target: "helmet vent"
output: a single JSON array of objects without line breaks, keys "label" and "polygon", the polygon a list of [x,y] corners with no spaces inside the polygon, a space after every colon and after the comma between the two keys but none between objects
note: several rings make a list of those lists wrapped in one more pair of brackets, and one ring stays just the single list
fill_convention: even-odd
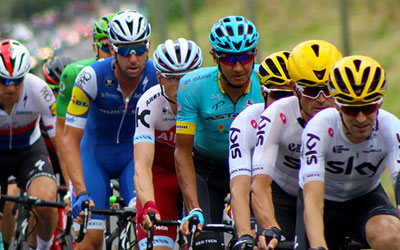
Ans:
[{"label": "helmet vent", "polygon": [[241,41],[237,43],[233,42],[233,44],[236,50],[239,50],[241,46],[242,42]]},{"label": "helmet vent", "polygon": [[228,26],[229,27],[226,27],[227,32],[229,36],[233,36],[234,34],[232,27]]},{"label": "helmet vent", "polygon": [[270,69],[273,73],[274,74],[280,76],[282,76],[278,69],[272,60],[270,58],[266,60],[266,63]]},{"label": "helmet vent", "polygon": [[353,86],[353,89],[356,94],[356,95],[360,95],[364,86],[365,85],[356,85],[355,81],[354,76],[351,69],[347,67],[345,67],[345,70],[349,83],[350,86]]},{"label": "helmet vent", "polygon": [[270,74],[263,68],[265,67],[259,67],[259,74],[263,77],[267,76]]},{"label": "helmet vent", "polygon": [[325,75],[326,69],[324,69],[320,71],[314,70],[313,71],[315,75],[318,79],[318,80],[322,80],[323,79]]},{"label": "helmet vent", "polygon": [[283,54],[285,55],[286,59],[290,59],[289,58],[290,53],[288,52],[284,52]]},{"label": "helmet vent", "polygon": [[[280,65],[283,70],[284,73],[286,77],[287,78],[289,79],[290,78],[288,72],[286,64],[283,58],[279,56],[277,58],[278,62],[279,60]],[[286,57],[286,54],[285,55]]]},{"label": "helmet vent", "polygon": [[337,85],[340,90],[345,93],[349,94],[349,92],[345,84],[341,74],[340,75],[340,71],[337,67],[334,71],[334,74]]},{"label": "helmet vent", "polygon": [[319,58],[319,45],[317,44],[312,45],[311,47],[313,50],[317,58],[318,56]]},{"label": "helmet vent", "polygon": [[361,83],[364,87],[366,85],[370,74],[370,69],[372,68],[368,67],[363,71],[363,73]]},{"label": "helmet vent", "polygon": [[249,25],[251,26],[248,26],[247,34],[251,35],[252,33],[253,35],[254,28],[253,30],[253,26]]},{"label": "helmet vent", "polygon": [[219,29],[216,29],[216,34],[219,36],[217,37],[222,37],[223,36],[223,32],[222,32],[221,28],[217,28]]},{"label": "helmet vent", "polygon": [[369,91],[372,91],[376,89],[381,79],[382,71],[381,73],[381,68],[378,67],[376,70],[375,75],[374,75],[372,83],[371,84],[371,88],[370,86]]},{"label": "helmet vent", "polygon": [[244,32],[244,28],[243,25],[240,25],[238,28],[238,35],[242,36]]},{"label": "helmet vent", "polygon": [[359,72],[361,63],[361,60],[354,60],[353,62],[357,72]]}]

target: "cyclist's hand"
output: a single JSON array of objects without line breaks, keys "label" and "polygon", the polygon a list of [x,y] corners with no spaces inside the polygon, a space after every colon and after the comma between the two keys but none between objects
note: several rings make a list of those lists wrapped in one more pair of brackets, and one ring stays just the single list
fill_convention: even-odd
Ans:
[{"label": "cyclist's hand", "polygon": [[275,249],[275,248],[278,244],[284,238],[281,233],[281,230],[276,227],[271,227],[273,228],[264,228],[259,232],[257,234],[257,244],[258,248],[263,250],[263,249],[267,250],[268,249]]},{"label": "cyclist's hand", "polygon": [[141,225],[144,232],[147,233],[147,230],[153,226],[152,222],[150,218],[149,213],[151,211],[153,211],[155,215],[155,220],[161,220],[160,212],[159,211],[157,206],[155,202],[151,201],[147,201],[144,206],[143,211],[142,225]]},{"label": "cyclist's hand", "polygon": [[87,200],[91,201],[91,205],[92,205],[93,202],[93,206],[91,206],[89,207],[94,207],[94,205],[93,201],[89,193],[85,191],[83,192],[82,192],[76,197],[76,201],[73,203],[72,208],[72,215],[74,219],[77,219],[78,216],[83,216],[82,205],[83,201]]},{"label": "cyclist's hand", "polygon": [[234,245],[232,249],[233,250],[253,250],[254,244],[254,238],[250,235],[246,234],[238,238],[238,239]]},{"label": "cyclist's hand", "polygon": [[199,208],[195,208],[190,211],[189,215],[188,215],[182,219],[180,227],[180,230],[183,235],[187,236],[191,234],[189,226],[190,220],[191,219],[195,216],[197,216],[199,222],[197,226],[197,230],[200,231],[202,230],[202,226],[204,223],[204,218],[202,210]]}]

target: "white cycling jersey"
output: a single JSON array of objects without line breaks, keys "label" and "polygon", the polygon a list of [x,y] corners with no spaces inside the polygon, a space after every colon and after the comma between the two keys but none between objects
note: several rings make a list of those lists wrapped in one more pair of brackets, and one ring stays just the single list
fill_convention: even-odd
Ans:
[{"label": "white cycling jersey", "polygon": [[280,99],[272,103],[262,114],[258,123],[257,137],[257,141],[253,157],[253,175],[262,174],[271,176],[276,183],[286,192],[291,195],[297,196],[298,192],[298,171],[300,167],[300,156],[301,136],[303,128],[302,125],[304,121],[301,116],[300,109],[297,97],[293,96]]},{"label": "white cycling jersey", "polygon": [[175,130],[176,118],[166,98],[162,96],[160,85],[155,85],[143,94],[138,101],[136,115],[137,113],[136,125],[136,129],[134,137],[134,144],[142,142],[147,142],[155,144],[155,154],[163,157],[155,157],[154,164],[158,166],[170,169],[174,169],[174,158],[173,158],[175,146]]},{"label": "white cycling jersey", "polygon": [[301,167],[299,175],[299,184],[302,188],[307,182],[314,181],[321,181],[325,183],[325,199],[335,201],[341,202],[349,200],[370,192],[378,186],[381,180],[381,177],[387,165],[389,165],[393,183],[394,183],[400,166],[400,120],[392,114],[379,108],[377,119],[369,139],[357,144],[350,142],[344,134],[342,127],[342,122],[338,111],[334,108],[330,108],[320,112],[310,120],[305,129],[302,136],[302,146]]},{"label": "white cycling jersey", "polygon": [[265,103],[258,103],[250,106],[243,110],[234,120],[231,125],[229,135],[229,162],[230,180],[237,176],[244,175],[251,176],[252,170],[252,156],[256,143],[256,138],[257,127],[258,121],[261,115],[265,108]]},{"label": "white cycling jersey", "polygon": [[24,84],[20,99],[14,106],[10,114],[10,116],[0,105],[0,149],[8,149],[25,148],[33,144],[40,138],[41,134],[39,126],[39,121],[41,118],[49,137],[55,136],[55,123],[56,119],[55,114],[55,103],[56,101],[52,91],[44,81],[35,75],[28,73],[24,78]]}]

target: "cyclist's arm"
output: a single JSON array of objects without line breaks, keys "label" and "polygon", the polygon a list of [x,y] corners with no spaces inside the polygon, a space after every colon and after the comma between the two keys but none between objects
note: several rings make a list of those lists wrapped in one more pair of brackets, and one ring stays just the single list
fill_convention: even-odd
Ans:
[{"label": "cyclist's arm", "polygon": [[81,193],[82,191],[86,191],[86,187],[84,181],[82,164],[81,157],[80,142],[83,135],[84,130],[81,128],[74,127],[67,125],[65,127],[64,141],[64,145],[69,145],[66,147],[64,147],[63,154],[68,157],[64,157],[67,168],[69,177],[71,180],[76,193],[77,194]]},{"label": "cyclist's arm", "polygon": [[[65,124],[65,118],[63,117],[57,117],[56,120],[56,136],[55,136],[57,143],[57,154],[62,173],[65,182],[68,186],[69,181],[68,172],[66,166],[66,164],[64,158],[65,154],[63,152],[64,145],[63,144],[63,136]],[[56,145],[53,141],[53,145]]]},{"label": "cyclist's arm", "polygon": [[311,247],[317,247],[321,246],[327,249],[327,245],[324,236],[324,223],[323,218],[324,196],[324,183],[320,181],[310,181],[305,184],[303,189],[304,207],[304,219],[307,236]]},{"label": "cyclist's arm", "polygon": [[148,201],[155,201],[152,172],[152,167],[155,149],[154,147],[154,143],[145,142],[135,143],[134,150],[134,154],[135,170],[134,181],[137,195],[140,201],[143,206]]},{"label": "cyclist's arm", "polygon": [[200,208],[198,200],[196,182],[196,177],[192,155],[192,149],[194,141],[194,135],[188,134],[176,134],[176,138],[175,159],[175,164],[178,180],[185,202],[188,212],[195,208]]},{"label": "cyclist's arm", "polygon": [[249,235],[253,235],[250,224],[250,206],[249,208],[250,200],[250,193],[251,177],[246,175],[241,175],[234,177],[230,182],[231,198],[231,207],[233,212],[233,216],[238,236],[240,237],[247,234]]}]

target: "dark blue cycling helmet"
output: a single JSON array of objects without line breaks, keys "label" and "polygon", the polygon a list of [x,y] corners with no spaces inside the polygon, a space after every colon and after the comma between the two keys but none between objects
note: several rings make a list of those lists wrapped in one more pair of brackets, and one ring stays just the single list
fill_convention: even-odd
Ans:
[{"label": "dark blue cycling helmet", "polygon": [[239,53],[247,51],[254,49],[257,45],[259,38],[259,34],[254,24],[250,21],[241,16],[229,16],[222,18],[216,23],[213,26],[210,33],[209,40],[215,51],[219,52],[230,53]]}]

